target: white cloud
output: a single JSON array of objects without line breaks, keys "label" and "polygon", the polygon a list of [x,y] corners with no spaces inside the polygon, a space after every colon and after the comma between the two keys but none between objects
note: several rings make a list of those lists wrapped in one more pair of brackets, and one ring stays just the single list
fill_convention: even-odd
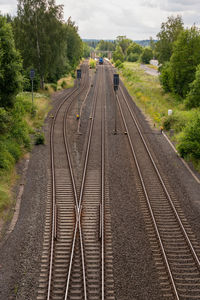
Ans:
[{"label": "white cloud", "polygon": [[[200,0],[143,0],[103,0],[99,1],[91,0],[57,0],[56,4],[64,4],[64,13],[66,21],[70,15],[79,27],[79,32],[82,38],[96,38],[113,39],[120,35],[125,35],[130,38],[135,39],[147,39],[151,36],[156,37],[156,35],[160,30],[161,23],[166,21],[168,16],[173,15],[182,14],[185,26],[189,27],[195,23],[199,26],[200,19],[199,15],[200,7]],[[0,0],[0,11],[3,13],[16,13],[17,4],[17,0],[9,0],[9,5],[7,0]]]}]

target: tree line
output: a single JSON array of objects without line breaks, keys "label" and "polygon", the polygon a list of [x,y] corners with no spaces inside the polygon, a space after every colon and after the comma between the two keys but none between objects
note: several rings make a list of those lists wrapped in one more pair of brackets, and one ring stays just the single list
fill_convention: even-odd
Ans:
[{"label": "tree line", "polygon": [[35,70],[36,77],[34,81],[35,83],[35,89],[44,88],[44,82],[56,82],[62,76],[70,73],[73,73],[79,63],[83,53],[83,44],[78,32],[78,28],[70,18],[65,22],[63,18],[63,5],[56,5],[55,0],[18,0],[17,11],[17,15],[13,17],[9,16],[0,16],[0,66],[1,70],[0,93],[0,106],[6,107],[12,106],[16,93],[22,88],[26,90],[30,90],[30,81],[29,76],[31,68]]}]

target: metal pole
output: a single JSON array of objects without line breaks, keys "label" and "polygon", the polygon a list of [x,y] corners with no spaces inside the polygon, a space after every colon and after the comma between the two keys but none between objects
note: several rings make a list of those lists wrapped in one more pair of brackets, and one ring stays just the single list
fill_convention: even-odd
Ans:
[{"label": "metal pole", "polygon": [[32,115],[34,110],[33,107],[34,100],[33,89],[33,78],[32,81]]},{"label": "metal pole", "polygon": [[115,111],[115,120],[114,131],[114,135],[118,134],[117,133],[117,123],[116,125],[117,121],[116,118],[117,120],[117,89],[115,89],[115,109],[114,107]]}]

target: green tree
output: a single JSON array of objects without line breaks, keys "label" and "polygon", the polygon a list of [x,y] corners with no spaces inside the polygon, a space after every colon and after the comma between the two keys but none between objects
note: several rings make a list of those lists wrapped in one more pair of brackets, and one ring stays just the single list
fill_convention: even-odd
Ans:
[{"label": "green tree", "polygon": [[146,64],[149,64],[151,59],[153,58],[153,52],[151,48],[145,47],[142,54],[141,53],[141,57],[140,57],[142,62]]},{"label": "green tree", "polygon": [[171,70],[170,66],[170,62],[165,62],[162,67],[161,70],[161,74],[159,78],[160,80],[160,82],[163,88],[166,93],[171,91],[170,84],[170,74]]},{"label": "green tree", "polygon": [[174,47],[173,53],[170,60],[170,68],[169,85],[171,89],[174,93],[179,95],[182,97],[186,96],[190,88],[190,84],[195,78],[195,73],[197,65],[200,64],[200,30],[194,26],[190,29],[187,29],[181,32],[179,36],[177,41],[175,42]]},{"label": "green tree", "polygon": [[0,17],[0,107],[12,107],[14,104],[16,94],[18,93],[21,87],[22,83],[22,78],[21,74],[22,66],[21,58],[18,51],[15,48],[14,40],[11,25],[7,23],[5,17]]},{"label": "green tree", "polygon": [[66,42],[63,38],[63,26],[62,19],[63,7],[60,5],[55,5],[55,0],[48,1],[46,0],[18,0],[18,5],[17,16],[14,20],[13,25],[15,36],[16,45],[23,57],[23,65],[25,69],[33,66],[39,74],[41,79],[41,87],[43,87],[44,80],[49,77],[56,76],[56,73],[62,73],[65,63],[65,54]]},{"label": "green tree", "polygon": [[72,69],[75,69],[79,63],[83,53],[83,44],[81,39],[78,33],[78,27],[74,24],[76,23],[71,20],[71,17],[70,17],[67,22],[64,26],[65,32],[65,36],[67,44],[66,53],[68,61]]},{"label": "green tree", "polygon": [[116,48],[115,52],[113,54],[113,59],[115,63],[118,59],[119,60],[122,62],[124,61],[124,57],[123,52],[120,46],[118,45]]},{"label": "green tree", "polygon": [[186,107],[190,109],[196,107],[200,107],[200,65],[198,65],[196,70],[195,79],[191,84],[190,87],[190,89],[187,95],[185,102]]},{"label": "green tree", "polygon": [[177,39],[180,33],[183,29],[183,24],[182,17],[178,15],[177,17],[172,16],[168,17],[168,18],[167,22],[163,22],[161,26],[161,30],[157,35],[158,40],[155,46],[156,56],[157,57],[160,64],[162,64],[167,61],[169,61],[172,54],[173,48],[173,44]]},{"label": "green tree", "polygon": [[90,55],[91,49],[88,45],[87,43],[83,42],[83,56],[84,58],[88,58]]},{"label": "green tree", "polygon": [[97,45],[96,50],[105,51],[114,51],[115,49],[115,45],[114,43],[109,41],[101,40]]},{"label": "green tree", "polygon": [[143,51],[143,47],[140,45],[134,42],[132,42],[127,49],[127,55],[130,55],[131,53],[140,55]]},{"label": "green tree", "polygon": [[116,40],[117,45],[121,47],[123,54],[124,55],[128,54],[127,53],[127,50],[129,46],[132,42],[133,41],[129,39],[125,36],[118,36]]},{"label": "green tree", "polygon": [[186,157],[190,159],[199,160],[200,158],[200,118],[197,114],[194,119],[188,125],[185,129],[184,134],[179,144],[178,145],[178,150],[180,154],[182,157]]}]

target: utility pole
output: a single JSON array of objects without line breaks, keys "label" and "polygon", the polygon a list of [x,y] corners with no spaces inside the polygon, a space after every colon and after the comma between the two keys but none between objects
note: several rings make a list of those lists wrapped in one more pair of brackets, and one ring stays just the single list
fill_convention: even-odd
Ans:
[{"label": "utility pole", "polygon": [[115,108],[114,106],[115,112],[115,118],[114,131],[114,135],[118,134],[117,133],[117,123],[116,125],[117,121],[117,92],[119,84],[119,74],[113,74],[113,83],[115,94]]}]

